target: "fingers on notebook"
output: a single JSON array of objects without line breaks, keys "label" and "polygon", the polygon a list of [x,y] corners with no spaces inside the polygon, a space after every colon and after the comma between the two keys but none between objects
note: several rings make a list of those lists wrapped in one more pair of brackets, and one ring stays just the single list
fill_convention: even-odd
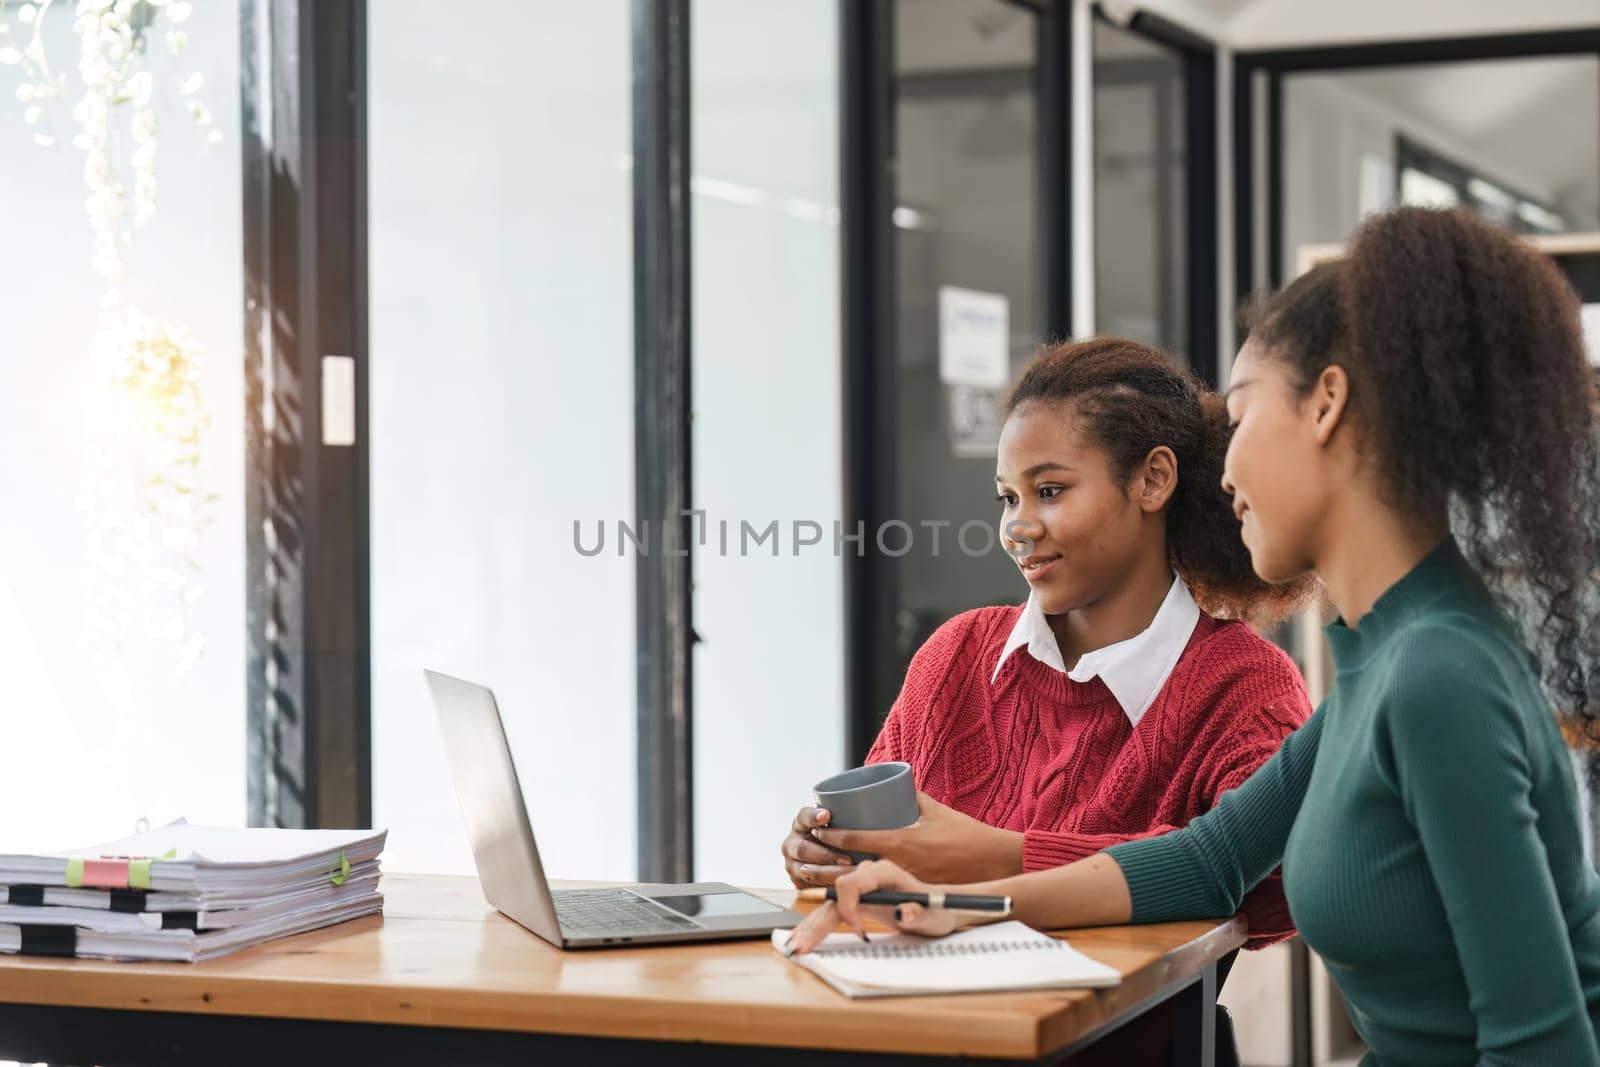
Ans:
[{"label": "fingers on notebook", "polygon": [[791,934],[788,944],[791,953],[803,954],[812,950],[834,929],[838,922],[838,914],[836,906],[832,901],[825,901],[802,922]]}]

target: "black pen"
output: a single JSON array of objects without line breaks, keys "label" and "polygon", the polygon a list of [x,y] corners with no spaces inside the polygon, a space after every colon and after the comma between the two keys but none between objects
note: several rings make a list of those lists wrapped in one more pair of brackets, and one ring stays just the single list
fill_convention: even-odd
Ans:
[{"label": "black pen", "polygon": [[[1012,912],[1012,899],[1008,896],[905,892],[888,890],[877,890],[864,893],[859,900],[862,904],[892,906],[911,903],[932,909],[978,913],[1005,918]],[[830,886],[802,889],[797,892],[797,900],[837,900],[836,889]]]}]

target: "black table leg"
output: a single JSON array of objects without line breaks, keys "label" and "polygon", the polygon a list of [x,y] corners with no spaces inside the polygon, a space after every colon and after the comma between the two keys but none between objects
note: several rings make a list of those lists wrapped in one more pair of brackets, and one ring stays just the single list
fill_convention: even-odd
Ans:
[{"label": "black table leg", "polygon": [[1215,963],[1206,967],[1198,979],[1174,997],[1174,1037],[1171,1062],[1172,1067],[1215,1067],[1217,975]]}]

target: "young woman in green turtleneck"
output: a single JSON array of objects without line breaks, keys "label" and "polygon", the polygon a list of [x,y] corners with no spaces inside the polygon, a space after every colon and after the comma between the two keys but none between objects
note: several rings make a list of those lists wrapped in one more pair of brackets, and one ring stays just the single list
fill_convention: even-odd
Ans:
[{"label": "young woman in green turtleneck", "polygon": [[[1233,367],[1227,405],[1236,428],[1224,473],[1257,574],[1276,582],[1315,570],[1342,616],[1327,629],[1338,676],[1326,702],[1268,763],[1183,831],[1123,844],[1067,867],[975,886],[939,888],[1011,894],[1019,917],[1042,929],[1233,914],[1245,892],[1281,864],[1290,913],[1308,944],[1324,958],[1376,1063],[1600,1064],[1600,878],[1585,860],[1574,776],[1546,691],[1584,734],[1596,735],[1595,597],[1590,578],[1600,567],[1591,498],[1600,476],[1594,433],[1594,392],[1572,292],[1551,263],[1510,235],[1464,213],[1405,208],[1367,222],[1342,260],[1317,268],[1271,300]],[[859,930],[862,891],[925,888],[890,863],[875,863],[838,880],[839,906],[822,909],[794,935],[796,949],[809,949],[840,917]],[[897,916],[901,928],[934,934],[950,928],[950,916],[907,906]]]}]

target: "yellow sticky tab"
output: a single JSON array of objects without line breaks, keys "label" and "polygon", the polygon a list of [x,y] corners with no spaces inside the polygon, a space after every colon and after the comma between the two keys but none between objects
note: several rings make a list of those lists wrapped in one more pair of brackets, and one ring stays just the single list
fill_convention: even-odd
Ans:
[{"label": "yellow sticky tab", "polygon": [[68,861],[65,878],[67,887],[82,887],[84,878],[84,859],[76,858]]},{"label": "yellow sticky tab", "polygon": [[339,859],[339,865],[330,875],[330,882],[336,886],[342,886],[348,878],[350,871],[350,866],[345,852],[341,851]]}]

